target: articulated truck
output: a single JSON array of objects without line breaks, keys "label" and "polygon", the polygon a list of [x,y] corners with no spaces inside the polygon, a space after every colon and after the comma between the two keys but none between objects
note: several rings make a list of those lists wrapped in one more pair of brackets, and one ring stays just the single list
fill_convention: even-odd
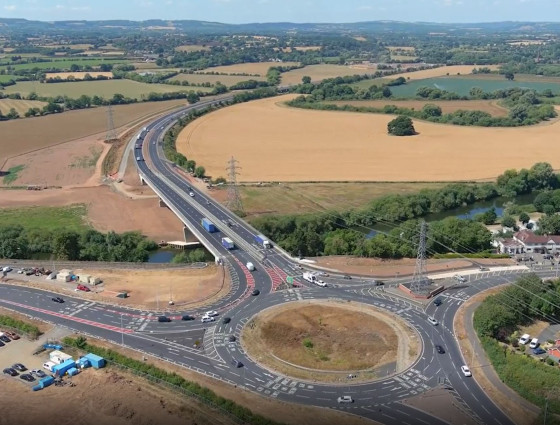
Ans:
[{"label": "articulated truck", "polygon": [[204,217],[201,221],[202,226],[204,227],[207,232],[212,233],[217,231],[217,230],[215,226],[209,219],[205,218]]},{"label": "articulated truck", "polygon": [[272,246],[270,242],[267,237],[261,234],[257,234],[256,236],[255,234],[255,241],[259,244],[263,246],[265,248],[271,248]]}]

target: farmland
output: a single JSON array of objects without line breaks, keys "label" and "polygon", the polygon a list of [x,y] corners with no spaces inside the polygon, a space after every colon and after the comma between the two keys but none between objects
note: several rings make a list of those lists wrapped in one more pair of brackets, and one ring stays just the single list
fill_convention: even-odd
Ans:
[{"label": "farmland", "polygon": [[[547,157],[555,169],[560,168],[560,147],[550,143],[560,131],[560,119],[536,126],[515,128],[492,128],[460,127],[417,121],[413,122],[418,135],[404,139],[387,135],[387,123],[394,117],[385,115],[291,109],[279,104],[295,96],[288,95],[233,106],[204,116],[181,132],[178,142],[178,150],[205,167],[209,175],[221,176],[232,151],[243,168],[238,180],[243,182],[260,181],[320,182],[333,181],[374,181],[425,182],[491,179],[510,168],[527,168]],[[229,148],[224,152],[224,143]]]},{"label": "farmland", "polygon": [[65,229],[75,231],[81,231],[90,228],[86,223],[87,208],[82,203],[63,207],[34,207],[4,208],[0,209],[0,221],[6,226],[24,225],[25,229],[44,230],[48,230]]},{"label": "farmland", "polygon": [[179,46],[175,47],[175,50],[181,52],[187,52],[206,51],[211,49],[207,46],[199,45],[181,45],[183,46]]},{"label": "farmland", "polygon": [[82,95],[94,96],[95,95],[110,99],[114,94],[119,93],[127,97],[139,99],[147,95],[151,92],[162,93],[166,93],[193,90],[208,91],[212,89],[202,87],[190,88],[161,84],[151,84],[138,82],[130,80],[120,79],[118,80],[86,81],[78,82],[48,83],[41,83],[34,81],[30,81],[18,82],[16,85],[5,87],[5,93],[19,93],[22,95],[27,95],[32,92],[36,93],[40,96],[56,96],[61,95],[73,98],[77,98]]},{"label": "farmland", "polygon": [[31,108],[42,108],[47,102],[24,100],[20,100],[5,98],[0,100],[0,113],[6,115],[12,108],[22,116]]},{"label": "farmland", "polygon": [[[88,109],[65,112],[66,113],[26,119],[22,119],[0,122],[0,132],[2,136],[0,143],[0,165],[7,158],[38,149],[99,133],[105,132],[107,127],[105,107]],[[185,104],[183,99],[153,103],[143,103],[113,106],[114,122],[117,128],[124,126],[130,127],[137,124],[139,120],[160,112]]]},{"label": "farmland", "polygon": [[265,76],[269,68],[275,66],[295,66],[299,64],[296,62],[257,62],[253,63],[242,63],[233,65],[221,66],[213,67],[202,70],[202,72],[213,72],[229,74],[244,74]]},{"label": "farmland", "polygon": [[64,80],[71,76],[78,80],[83,80],[86,74],[89,74],[92,78],[96,78],[99,76],[103,76],[109,78],[113,78],[112,72],[95,72],[68,72],[46,73],[45,76],[46,79],[50,79],[59,78]]},{"label": "farmland", "polygon": [[407,108],[416,110],[420,110],[425,104],[434,104],[439,106],[444,114],[454,112],[458,110],[478,110],[490,113],[493,116],[507,116],[508,112],[506,108],[499,106],[495,100],[478,100],[456,101],[444,101],[404,100],[367,100],[365,101],[328,101],[323,103],[330,104],[335,104],[340,106],[345,105],[350,105],[358,107],[367,107],[382,108],[386,105],[394,105],[400,108]]},{"label": "farmland", "polygon": [[209,83],[213,85],[219,82],[229,87],[230,86],[242,81],[246,81],[250,79],[264,82],[265,78],[261,76],[251,76],[219,75],[214,75],[200,74],[194,73],[196,74],[180,74],[169,79],[171,81],[187,81],[191,84],[196,84]]},{"label": "farmland", "polygon": [[[125,63],[129,62],[125,59],[105,58],[93,58],[89,59],[83,58],[77,58],[75,59],[66,59],[54,60],[47,62],[34,62],[30,63],[9,65],[10,69],[18,70],[25,69],[49,69],[53,68],[64,69],[69,69],[72,64],[76,64],[82,66],[89,66],[96,67],[102,64],[112,64],[112,65]],[[7,65],[0,66],[0,70],[7,69]]]},{"label": "farmland", "polygon": [[320,65],[310,65],[303,68],[292,70],[282,74],[282,84],[297,84],[301,82],[303,76],[310,76],[313,81],[322,80],[328,78],[332,78],[342,76],[360,74],[371,74],[375,73],[376,69],[375,67],[346,66],[342,65],[336,65],[322,64]]}]

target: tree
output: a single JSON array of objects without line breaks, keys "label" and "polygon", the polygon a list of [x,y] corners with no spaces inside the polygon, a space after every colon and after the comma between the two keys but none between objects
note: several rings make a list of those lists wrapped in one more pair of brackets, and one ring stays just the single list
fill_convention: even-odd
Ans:
[{"label": "tree", "polygon": [[423,118],[435,117],[439,117],[442,115],[442,111],[440,107],[436,105],[432,104],[425,104],[422,109],[422,114]]},{"label": "tree", "polygon": [[522,212],[519,216],[519,219],[521,223],[525,224],[529,222],[530,221],[530,217],[526,212]]},{"label": "tree", "polygon": [[388,123],[388,133],[392,135],[399,136],[407,136],[416,134],[413,124],[412,120],[408,117],[403,115],[401,115],[396,118]]},{"label": "tree", "polygon": [[497,218],[497,215],[494,207],[493,207],[481,214],[477,217],[480,221],[486,225],[490,225],[494,224]]},{"label": "tree", "polygon": [[516,224],[516,220],[510,215],[504,215],[502,218],[501,223],[503,227],[513,228]]},{"label": "tree", "polygon": [[510,81],[514,80],[514,76],[513,72],[506,72],[504,75],[505,78]]},{"label": "tree", "polygon": [[311,77],[309,76],[303,76],[302,79],[302,83],[305,84],[310,84],[311,82]]},{"label": "tree", "polygon": [[194,171],[194,174],[195,176],[200,178],[205,176],[205,168],[202,166],[197,166]]}]

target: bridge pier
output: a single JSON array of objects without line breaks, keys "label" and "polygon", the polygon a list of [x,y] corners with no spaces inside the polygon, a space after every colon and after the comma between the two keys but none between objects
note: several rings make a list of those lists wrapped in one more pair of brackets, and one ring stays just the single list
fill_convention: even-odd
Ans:
[{"label": "bridge pier", "polygon": [[160,198],[159,199],[159,207],[164,208],[168,208],[167,204]]},{"label": "bridge pier", "polygon": [[139,174],[139,178],[141,185],[147,185],[147,184],[143,177]]}]

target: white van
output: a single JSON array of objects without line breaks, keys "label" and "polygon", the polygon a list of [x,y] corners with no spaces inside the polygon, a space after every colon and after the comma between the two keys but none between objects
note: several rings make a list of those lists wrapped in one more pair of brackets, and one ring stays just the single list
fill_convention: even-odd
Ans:
[{"label": "white van", "polygon": [[255,269],[255,267],[252,262],[247,262],[246,264],[246,268],[250,271],[254,271]]},{"label": "white van", "polygon": [[42,364],[43,368],[44,368],[50,372],[52,372],[52,368],[56,365],[54,362],[49,361],[45,363]]}]

